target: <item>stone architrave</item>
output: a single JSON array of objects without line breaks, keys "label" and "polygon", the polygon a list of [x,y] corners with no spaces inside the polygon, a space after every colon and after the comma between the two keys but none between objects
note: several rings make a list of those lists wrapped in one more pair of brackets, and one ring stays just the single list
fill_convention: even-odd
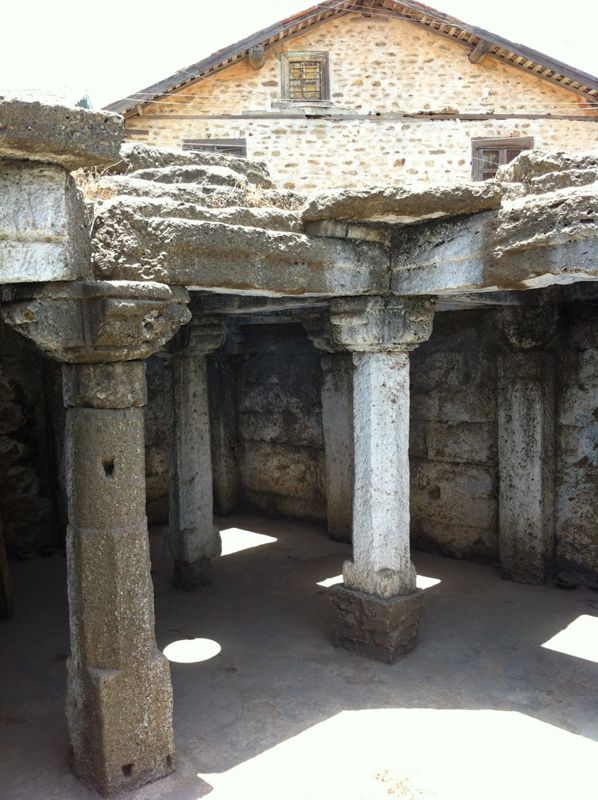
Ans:
[{"label": "stone architrave", "polygon": [[496,318],[506,348],[498,355],[498,444],[499,466],[499,546],[501,569],[504,576],[514,581],[537,584],[545,582],[552,575],[554,550],[555,432],[555,355],[548,348],[557,333],[558,321],[556,310],[552,305],[533,307],[506,307],[497,311]]},{"label": "stone architrave", "polygon": [[172,728],[172,692],[168,662],[158,650],[154,633],[154,612],[145,503],[145,474],[143,408],[146,396],[144,358],[165,343],[189,317],[186,292],[155,284],[98,283],[46,286],[32,297],[17,296],[1,310],[4,320],[63,362],[63,397],[66,410],[65,453],[69,516],[67,554],[71,654],[68,663],[67,715],[75,775],[107,796],[142,785],[174,770],[174,748]]},{"label": "stone architrave", "polygon": [[416,573],[410,557],[409,463],[409,352],[431,335],[435,302],[431,299],[374,298],[350,298],[332,301],[330,315],[332,337],[338,347],[353,353],[353,428],[354,444],[353,559],[343,565],[343,584],[330,590],[337,616],[335,644],[389,662],[413,648],[422,609],[423,594],[416,588]]},{"label": "stone architrave", "polygon": [[171,450],[170,479],[169,546],[174,562],[174,586],[182,590],[191,590],[210,582],[210,560],[221,554],[221,540],[213,519],[213,486],[209,404],[206,357],[223,343],[227,331],[223,318],[194,318],[191,324],[179,333],[172,358],[174,425]]}]

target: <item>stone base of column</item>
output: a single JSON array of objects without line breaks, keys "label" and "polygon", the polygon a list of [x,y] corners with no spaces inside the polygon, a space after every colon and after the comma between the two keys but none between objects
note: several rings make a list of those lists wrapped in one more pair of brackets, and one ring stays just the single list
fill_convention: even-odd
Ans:
[{"label": "stone base of column", "polygon": [[178,560],[174,561],[173,585],[177,590],[184,591],[190,591],[211,584],[211,559],[207,557],[202,557],[194,562],[189,562]]},{"label": "stone base of column", "polygon": [[129,668],[125,670],[90,668],[79,671],[69,662],[69,689],[67,701],[67,713],[72,749],[73,771],[76,776],[105,796],[110,797],[122,791],[129,791],[164,777],[174,771],[174,744],[172,730],[172,694],[168,661],[159,652],[154,659],[135,670]]},{"label": "stone base of column", "polygon": [[417,632],[423,610],[423,592],[418,590],[410,594],[383,598],[339,585],[331,588],[329,594],[336,612],[336,622],[334,636],[334,645],[376,660],[392,663],[415,647]]}]

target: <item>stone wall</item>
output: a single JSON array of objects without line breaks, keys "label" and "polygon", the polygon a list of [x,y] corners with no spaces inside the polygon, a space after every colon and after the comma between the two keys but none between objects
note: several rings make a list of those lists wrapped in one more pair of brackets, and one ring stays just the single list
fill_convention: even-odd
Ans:
[{"label": "stone wall", "polygon": [[[142,117],[132,116],[126,120],[126,139],[165,146],[180,146],[184,139],[246,138],[248,158],[266,160],[274,180],[288,188],[312,189],[380,183],[441,182],[471,179],[471,138],[533,136],[536,148],[580,152],[595,148],[597,115],[577,95],[488,58],[476,65],[469,63],[467,48],[404,21],[376,16],[368,19],[356,14],[334,19],[268,51],[263,69],[255,71],[243,60],[146,108]],[[332,107],[324,110],[281,102],[281,53],[288,51],[317,51],[329,53]],[[501,119],[493,115],[523,115],[516,119]]]},{"label": "stone wall", "polygon": [[568,328],[559,349],[558,378],[560,387],[557,405],[557,486],[556,527],[557,533],[556,560],[557,568],[572,573],[575,578],[598,587],[598,301],[591,303],[573,303],[565,307]]},{"label": "stone wall", "polygon": [[45,388],[52,385],[49,363],[41,356],[24,339],[0,322],[0,516],[8,549],[18,555],[56,546],[59,540],[56,528],[52,497],[56,495],[58,483],[54,466],[51,432],[48,428],[48,399]]},{"label": "stone wall", "polygon": [[443,312],[436,315],[432,338],[411,354],[411,489],[412,537],[414,546],[452,556],[487,561],[498,560],[498,474],[497,451],[497,391],[496,358],[483,311]]},{"label": "stone wall", "polygon": [[243,354],[238,381],[238,451],[242,502],[270,513],[324,522],[326,516],[325,493],[325,469],[320,396],[320,357],[299,326],[283,325],[246,326]]}]

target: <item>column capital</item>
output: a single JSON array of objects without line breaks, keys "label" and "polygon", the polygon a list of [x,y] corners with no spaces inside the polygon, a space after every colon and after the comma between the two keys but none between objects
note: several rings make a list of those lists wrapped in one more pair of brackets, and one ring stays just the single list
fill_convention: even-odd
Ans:
[{"label": "column capital", "polygon": [[367,297],[335,298],[330,303],[330,321],[332,340],[338,348],[356,352],[403,352],[412,350],[429,338],[431,334],[436,303],[435,298],[388,297],[375,296]]},{"label": "column capital", "polygon": [[17,331],[34,342],[51,357],[63,362],[83,364],[104,363],[145,359],[166,343],[191,316],[187,308],[188,295],[185,289],[152,282],[97,281],[45,285],[35,290],[25,287],[14,290],[0,310],[1,318]]},{"label": "column capital", "polygon": [[174,338],[169,348],[169,355],[190,358],[204,357],[214,352],[224,343],[227,333],[226,319],[220,316],[212,315],[194,315],[193,315],[189,324],[182,327]]},{"label": "column capital", "polygon": [[558,307],[552,304],[530,306],[504,306],[497,309],[494,318],[499,336],[500,344],[510,350],[523,351],[549,348],[553,341],[558,335],[560,331],[560,323]]}]

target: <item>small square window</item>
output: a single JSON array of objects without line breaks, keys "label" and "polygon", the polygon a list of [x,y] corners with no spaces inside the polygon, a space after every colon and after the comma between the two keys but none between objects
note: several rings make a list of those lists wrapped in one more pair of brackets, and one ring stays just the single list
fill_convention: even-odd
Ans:
[{"label": "small square window", "polygon": [[316,103],[329,100],[328,59],[328,54],[316,52],[291,52],[282,54],[281,58],[282,74],[282,99],[293,102],[308,103]]},{"label": "small square window", "polygon": [[512,137],[491,139],[480,138],[472,140],[472,177],[474,181],[481,181],[489,179],[495,176],[499,166],[509,163],[524,150],[533,149],[533,137]]}]

